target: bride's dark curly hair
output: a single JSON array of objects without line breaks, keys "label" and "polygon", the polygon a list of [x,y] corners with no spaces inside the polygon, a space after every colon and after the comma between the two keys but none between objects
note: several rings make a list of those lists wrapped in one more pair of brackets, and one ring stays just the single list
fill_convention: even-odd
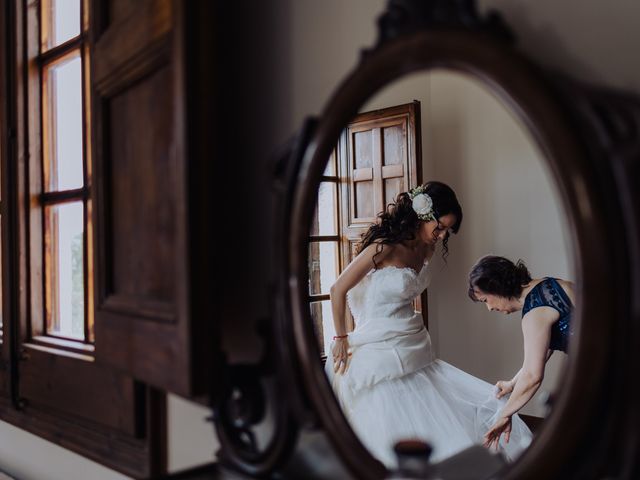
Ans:
[{"label": "bride's dark curly hair", "polygon": [[[367,231],[362,235],[362,239],[358,249],[358,254],[372,244],[377,244],[377,252],[373,259],[374,264],[377,269],[375,258],[383,249],[385,245],[392,245],[415,239],[418,230],[422,222],[412,207],[412,200],[407,191],[398,195],[395,202],[388,205],[385,211],[378,214],[376,223],[371,225]],[[432,181],[424,184],[424,191],[432,198],[434,214],[437,219],[452,213],[456,218],[455,224],[450,229],[456,234],[461,226],[463,216],[462,209],[452,188],[442,182]],[[444,260],[448,254],[448,242],[449,234],[447,233],[442,243],[443,250],[442,254]]]}]

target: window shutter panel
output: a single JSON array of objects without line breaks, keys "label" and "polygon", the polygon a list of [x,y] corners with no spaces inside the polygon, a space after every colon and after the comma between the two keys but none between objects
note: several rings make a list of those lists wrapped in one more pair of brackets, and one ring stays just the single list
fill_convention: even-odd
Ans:
[{"label": "window shutter panel", "polygon": [[418,101],[411,103],[359,114],[347,127],[339,145],[339,159],[340,177],[347,179],[342,184],[344,201],[342,203],[343,256],[349,264],[355,253],[355,247],[361,236],[376,219],[377,214],[385,209],[387,204],[395,200],[396,195],[422,182],[421,173],[422,155],[421,157],[420,105]]},{"label": "window shutter panel", "polygon": [[193,276],[203,262],[191,261],[194,242],[203,242],[202,220],[193,221],[201,202],[196,202],[198,191],[189,187],[202,174],[195,159],[189,157],[188,131],[190,140],[194,134],[189,127],[187,88],[188,75],[186,38],[195,27],[190,21],[189,33],[185,27],[185,16],[196,17],[195,9],[204,8],[203,3],[165,0],[109,1],[96,0],[96,7],[103,6],[93,41],[92,83],[95,116],[93,128],[94,137],[96,256],[95,339],[97,360],[130,373],[138,379],[186,397],[208,392],[207,355],[211,355],[209,328],[211,320],[204,315],[192,316],[194,302],[198,301],[197,287],[206,282],[193,282]]}]

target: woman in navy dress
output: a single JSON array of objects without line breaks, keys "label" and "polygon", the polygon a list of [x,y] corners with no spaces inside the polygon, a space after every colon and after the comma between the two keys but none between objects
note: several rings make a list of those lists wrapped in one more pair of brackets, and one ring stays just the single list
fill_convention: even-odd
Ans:
[{"label": "woman in navy dress", "polygon": [[542,383],[546,363],[556,349],[566,353],[569,338],[572,334],[571,318],[574,304],[574,291],[573,284],[565,280],[549,277],[533,279],[524,263],[520,260],[515,264],[507,258],[489,255],[480,259],[472,269],[469,275],[469,297],[474,301],[484,303],[490,311],[496,311],[507,314],[521,310],[524,342],[524,359],[523,366],[511,380],[497,382],[497,398],[511,394],[496,421],[485,435],[485,445],[489,447],[498,445],[501,435],[505,434],[505,442],[508,442],[511,430],[511,417],[530,401]]}]

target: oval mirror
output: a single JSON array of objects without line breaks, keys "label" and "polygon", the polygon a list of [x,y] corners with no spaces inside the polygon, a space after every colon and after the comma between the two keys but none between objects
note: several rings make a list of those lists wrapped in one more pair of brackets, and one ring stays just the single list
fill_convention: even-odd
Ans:
[{"label": "oval mirror", "polygon": [[396,441],[417,438],[431,443],[435,463],[484,443],[502,454],[505,478],[514,478],[523,472],[541,479],[562,467],[583,435],[586,419],[595,413],[608,347],[587,351],[588,343],[612,338],[612,326],[598,320],[613,302],[614,290],[598,280],[604,272],[612,273],[614,267],[598,254],[598,246],[606,243],[606,232],[596,226],[606,220],[603,197],[583,142],[562,105],[561,97],[543,74],[497,37],[477,31],[447,28],[411,32],[379,44],[344,82],[329,103],[304,153],[293,194],[288,243],[288,284],[290,289],[295,345],[307,397],[346,464],[362,478],[382,478],[397,464],[391,448]]},{"label": "oval mirror", "polygon": [[[546,401],[557,389],[573,329],[571,312],[576,299],[567,219],[544,159],[527,129],[484,85],[467,74],[437,69],[407,76],[387,86],[366,102],[359,113],[345,126],[319,185],[316,210],[309,235],[309,306],[322,360],[341,409],[363,445],[381,462],[392,468],[397,466],[392,447],[398,441],[416,438],[427,440],[433,449],[432,461],[439,461],[483,441],[505,409],[519,412],[512,418],[509,444],[504,437],[495,446],[508,460],[515,460],[528,445],[547,414]],[[431,203],[439,218],[421,220],[416,206],[421,199]],[[476,291],[469,298],[469,274],[476,263],[473,280]],[[436,181],[442,182],[456,192],[452,199]],[[426,193],[405,193],[424,185]],[[537,338],[548,335],[545,346]]]}]

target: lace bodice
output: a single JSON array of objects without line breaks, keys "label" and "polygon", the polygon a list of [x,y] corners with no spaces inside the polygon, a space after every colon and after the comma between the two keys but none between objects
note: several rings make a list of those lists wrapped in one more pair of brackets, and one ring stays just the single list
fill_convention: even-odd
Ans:
[{"label": "lace bodice", "polygon": [[419,273],[410,267],[402,267],[388,266],[372,270],[366,275],[364,279],[348,292],[347,297],[349,308],[355,320],[357,329],[375,318],[382,319],[414,316],[412,301],[428,287],[429,279],[427,263],[425,263]]},{"label": "lace bodice", "polygon": [[[349,334],[349,344],[353,354],[347,372],[342,381],[343,386],[353,392],[365,387],[369,387],[383,380],[398,378],[422,368],[431,363],[433,359],[430,338],[423,321],[422,315],[414,310],[412,302],[428,285],[427,265],[425,264],[419,273],[408,267],[384,267],[370,271],[347,295],[349,306],[355,320],[355,330]],[[330,367],[327,374],[332,377],[332,371]]]}]

